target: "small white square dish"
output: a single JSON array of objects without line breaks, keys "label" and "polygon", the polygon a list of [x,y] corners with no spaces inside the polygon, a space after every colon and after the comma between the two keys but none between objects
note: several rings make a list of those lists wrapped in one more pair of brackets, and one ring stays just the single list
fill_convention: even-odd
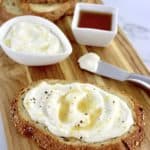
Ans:
[{"label": "small white square dish", "polygon": [[[41,17],[39,17],[30,15],[28,16],[21,16],[13,18],[2,24],[0,28],[0,45],[4,51],[10,58],[19,63],[22,64],[30,66],[37,66],[54,64],[59,62],[63,60],[69,56],[72,52],[72,48],[71,44],[68,39],[62,31],[52,22],[48,20]],[[53,53],[53,51],[55,51],[56,46],[55,41],[56,43],[56,39],[60,43],[62,51],[58,51],[57,53]],[[48,47],[49,52],[47,53],[44,52],[44,48],[48,45],[49,47],[49,43],[53,44],[50,48]],[[41,52],[37,52],[37,51],[41,45],[42,49]],[[5,42],[7,41],[8,42],[10,46],[10,41],[12,46],[12,47],[7,45]],[[27,27],[25,23],[33,23],[29,24],[28,29],[26,29]],[[34,51],[32,51],[32,47],[31,46],[33,43]],[[11,36],[13,37],[13,40],[9,41]],[[18,27],[23,27],[20,31]],[[32,28],[32,24],[33,24],[36,25]],[[47,34],[49,39],[47,42]],[[18,23],[23,23],[18,25],[17,26]],[[49,32],[53,34],[49,35]],[[22,41],[20,40],[25,40],[26,42]],[[21,48],[25,50],[22,51]],[[28,45],[28,41],[30,42]],[[20,49],[17,47],[21,47]],[[13,49],[17,48],[17,50]],[[28,33],[24,32],[27,31]],[[39,32],[42,31],[42,33]],[[36,30],[35,32],[33,31]],[[44,39],[41,38],[43,37]]]},{"label": "small white square dish", "polygon": [[110,43],[116,35],[118,26],[118,10],[119,9],[108,6],[99,4],[92,4],[82,3],[78,3],[75,8],[72,24],[72,31],[77,42],[80,44],[92,46],[104,47],[110,44]]}]

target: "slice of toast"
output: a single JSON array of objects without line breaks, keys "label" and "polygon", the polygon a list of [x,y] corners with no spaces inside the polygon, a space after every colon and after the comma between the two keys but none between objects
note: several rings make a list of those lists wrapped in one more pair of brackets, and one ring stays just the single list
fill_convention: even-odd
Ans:
[{"label": "slice of toast", "polygon": [[21,3],[20,6],[25,14],[29,14],[41,16],[51,20],[51,21],[55,21],[61,18],[62,16],[67,15],[71,15],[73,12],[74,6],[75,8],[76,0],[70,0],[68,1],[63,3],[59,3],[45,4],[41,4],[25,3]]},{"label": "slice of toast", "polygon": [[[37,4],[44,3],[60,3],[69,1],[71,0],[22,0],[19,2],[24,3],[39,3]],[[96,0],[76,0],[79,2],[83,2],[96,3]]]},{"label": "slice of toast", "polygon": [[[36,3],[36,0],[33,2],[35,3],[20,3],[20,6],[25,14],[30,14],[39,16],[44,17],[51,20],[51,21],[55,21],[60,19],[63,16],[68,15],[72,15],[76,4],[78,2],[97,3],[96,2],[98,1],[94,0],[67,0],[69,1],[61,0],[56,0],[56,2],[50,3]],[[52,2],[51,0],[49,2],[51,1]]]},{"label": "slice of toast", "polygon": [[[51,20],[51,21],[55,21],[60,19],[62,17],[66,15],[72,15],[73,13],[74,8],[76,3],[79,2],[95,3],[98,1],[96,0],[63,0],[59,0],[59,2],[47,3],[42,3],[44,4],[38,3],[24,3],[23,0],[22,1],[22,2],[19,0],[1,0],[0,3],[0,12],[2,20],[5,21],[13,17],[20,15],[28,15],[30,14],[44,17]],[[38,2],[38,0],[34,0],[34,2]],[[61,3],[60,2],[60,1],[66,1]],[[44,2],[42,0],[40,1]]]},{"label": "slice of toast", "polygon": [[21,0],[22,3],[60,3],[65,2],[70,0]]},{"label": "slice of toast", "polygon": [[[23,102],[25,94],[31,89],[40,83],[42,81],[38,81],[30,85],[21,91],[15,98],[12,102],[10,111],[11,117],[12,120],[19,133],[20,133],[25,136],[32,139],[37,143],[40,148],[47,150],[135,150],[138,145],[140,144],[143,139],[144,135],[143,128],[143,109],[138,104],[134,103],[133,99],[132,99],[127,96],[126,97],[124,93],[118,95],[127,101],[126,102],[130,105],[134,118],[135,122],[134,124],[127,133],[120,137],[115,138],[105,141],[106,142],[87,143],[81,140],[71,138],[61,137],[56,136],[49,131],[45,126],[32,120],[26,111],[23,105]],[[72,83],[62,80],[43,80],[51,84],[59,83],[63,84]],[[111,91],[107,89],[107,91],[109,91],[110,92]]]}]

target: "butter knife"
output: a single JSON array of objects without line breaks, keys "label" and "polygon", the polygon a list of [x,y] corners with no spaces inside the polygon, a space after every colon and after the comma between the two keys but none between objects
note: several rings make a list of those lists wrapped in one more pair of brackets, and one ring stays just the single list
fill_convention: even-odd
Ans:
[{"label": "butter knife", "polygon": [[141,85],[142,85],[150,90],[150,77],[134,73],[130,73],[124,70],[110,64],[103,61],[99,61],[97,69],[95,73],[105,77],[111,78],[115,80],[124,81],[129,81],[137,83]]},{"label": "butter knife", "polygon": [[144,86],[145,87],[150,90],[150,77],[134,73],[130,73],[111,64],[105,62],[101,60],[99,56],[95,53],[91,52],[85,54],[78,59],[78,61],[80,68],[93,73],[109,78],[116,80],[123,81],[129,81],[137,83]]}]

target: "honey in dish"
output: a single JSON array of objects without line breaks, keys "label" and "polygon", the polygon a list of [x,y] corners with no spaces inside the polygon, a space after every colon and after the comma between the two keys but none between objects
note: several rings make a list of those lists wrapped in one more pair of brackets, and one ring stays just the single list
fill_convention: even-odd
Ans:
[{"label": "honey in dish", "polygon": [[110,13],[95,12],[89,11],[80,11],[78,26],[78,27],[85,28],[91,28],[103,30],[108,30],[110,31],[112,27],[112,14]]}]

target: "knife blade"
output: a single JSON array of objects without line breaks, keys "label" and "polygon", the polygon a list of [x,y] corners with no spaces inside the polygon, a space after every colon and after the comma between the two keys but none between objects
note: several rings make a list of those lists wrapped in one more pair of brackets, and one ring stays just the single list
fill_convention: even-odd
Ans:
[{"label": "knife blade", "polygon": [[96,73],[102,76],[114,79],[114,80],[125,81],[130,75],[131,74],[126,71],[110,64],[102,61],[99,61],[98,67],[96,71]]},{"label": "knife blade", "polygon": [[115,80],[124,81],[129,81],[137,83],[142,85],[148,89],[149,91],[150,89],[150,77],[148,76],[146,76],[134,73],[130,73],[113,65],[110,64],[103,61],[99,61],[98,64],[98,66],[96,72],[93,73],[95,73],[102,76],[110,78]]}]

